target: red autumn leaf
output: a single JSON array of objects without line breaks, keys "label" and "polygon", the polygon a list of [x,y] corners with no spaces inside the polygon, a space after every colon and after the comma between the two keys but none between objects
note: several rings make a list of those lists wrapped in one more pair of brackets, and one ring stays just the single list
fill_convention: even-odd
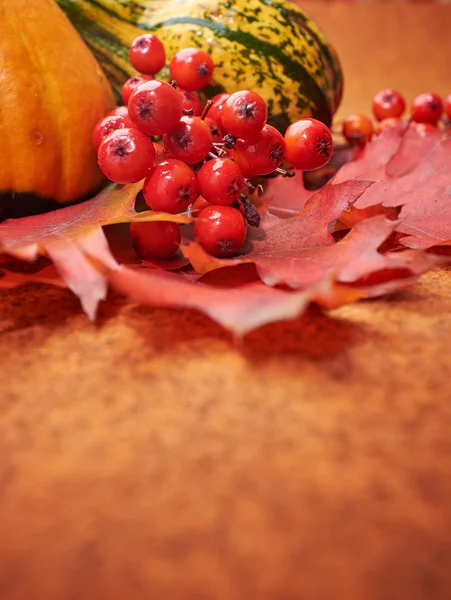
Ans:
[{"label": "red autumn leaf", "polygon": [[268,323],[292,319],[300,315],[312,301],[331,307],[354,301],[363,296],[359,289],[334,286],[331,281],[325,281],[319,286],[300,293],[266,286],[250,271],[244,271],[244,278],[239,270],[247,265],[228,270],[231,275],[217,285],[214,279],[220,272],[216,271],[208,283],[200,279],[186,278],[171,272],[156,270],[136,271],[123,266],[116,269],[106,269],[105,272],[113,288],[127,296],[131,301],[156,306],[191,308],[199,310],[235,334],[241,336],[254,329]]},{"label": "red autumn leaf", "polygon": [[[294,288],[302,287],[304,283],[303,277],[306,266],[315,250],[335,246],[335,241],[330,232],[334,223],[343,211],[371,186],[372,182],[354,180],[335,185],[328,184],[312,195],[298,215],[288,219],[281,219],[270,213],[271,204],[262,221],[261,228],[250,233],[251,250],[243,256],[233,259],[216,259],[208,255],[197,244],[193,243],[181,248],[195,269],[202,273],[224,266],[250,262],[255,264],[262,280],[268,285],[284,283]],[[322,270],[318,270],[319,278]]]},{"label": "red autumn leaf", "polygon": [[303,173],[298,171],[295,176],[291,178],[279,176],[273,178],[269,180],[264,194],[262,198],[264,205],[268,207],[269,212],[274,215],[285,218],[295,215],[303,209],[307,201],[314,192],[306,189],[303,180]]},{"label": "red autumn leaf", "polygon": [[284,283],[294,289],[307,289],[317,286],[326,281],[333,281],[343,284],[353,284],[361,288],[361,297],[372,297],[403,287],[401,282],[408,277],[410,285],[417,276],[443,262],[433,255],[415,251],[381,253],[379,249],[396,227],[398,223],[386,219],[383,215],[360,221],[351,232],[336,244],[299,249],[296,253],[271,252],[268,258],[264,252],[251,252],[242,258],[230,261],[213,258],[196,244],[191,243],[186,251],[192,262],[204,271],[245,263],[254,263],[264,283],[270,286]]},{"label": "red autumn leaf", "polygon": [[[353,285],[336,283],[336,272],[332,269],[325,270],[320,281],[307,287],[301,291],[295,291],[284,288],[266,286],[258,277],[254,265],[246,264],[214,270],[201,277],[195,277],[192,272],[181,274],[151,269],[136,271],[124,266],[114,269],[103,268],[114,290],[124,294],[133,302],[155,306],[180,307],[197,309],[237,335],[243,335],[251,330],[272,322],[291,319],[301,314],[311,302],[327,308],[332,308],[367,297],[371,297],[397,291],[412,284],[421,273],[441,263],[441,258],[414,250],[407,250],[400,253],[392,253],[384,258],[375,251],[366,250],[367,258],[372,264],[371,281],[367,274],[369,269],[361,270],[365,274]],[[355,278],[360,272],[348,265],[348,269],[341,270],[343,280]],[[386,223],[380,224],[381,216],[370,225],[374,228],[392,228]],[[360,237],[364,240],[364,234],[360,231]]]},{"label": "red autumn leaf", "polygon": [[[385,181],[405,175],[413,171],[422,160],[433,148],[441,137],[441,133],[438,129],[425,135],[405,125],[385,131],[380,136],[366,146],[362,154],[358,160],[346,164],[338,173],[333,182],[336,183],[351,177],[361,178],[362,176],[380,181]],[[362,199],[344,213],[340,218],[338,228],[351,228],[359,221],[380,214],[394,218],[398,216],[398,211],[392,209],[399,204],[389,207],[376,200],[370,204],[365,204]],[[372,193],[375,199],[379,188],[376,184]]]},{"label": "red autumn leaf", "polygon": [[189,223],[190,219],[181,215],[169,215],[149,211],[137,213],[134,208],[135,199],[142,186],[142,182],[127,186],[110,186],[92,199],[82,203],[39,215],[17,219],[10,219],[0,224],[0,252],[30,261],[35,260],[39,254],[47,255],[52,261],[60,276],[71,290],[79,297],[85,311],[90,318],[94,318],[99,301],[106,297],[107,283],[104,277],[92,264],[87,255],[111,267],[117,264],[111,253],[102,229],[102,225],[144,220],[170,220]]},{"label": "red autumn leaf", "polygon": [[451,137],[438,142],[435,146],[412,171],[402,177],[391,179],[375,185],[359,198],[355,205],[356,208],[363,209],[380,204],[384,207],[402,207],[396,230],[405,236],[401,238],[401,243],[408,247],[425,249],[442,244],[448,244],[451,240]]},{"label": "red autumn leaf", "polygon": [[352,179],[379,180],[385,180],[387,176],[386,171],[386,166],[398,150],[402,141],[405,130],[404,126],[398,126],[384,131],[370,143],[366,145],[363,151],[356,160],[349,162],[342,166],[333,180],[333,183],[338,184]]},{"label": "red autumn leaf", "polygon": [[420,133],[415,129],[407,128],[395,153],[387,163],[386,168],[386,178],[396,177],[400,177],[411,172],[432,149],[437,144],[441,137],[441,133],[439,129],[424,134]]}]

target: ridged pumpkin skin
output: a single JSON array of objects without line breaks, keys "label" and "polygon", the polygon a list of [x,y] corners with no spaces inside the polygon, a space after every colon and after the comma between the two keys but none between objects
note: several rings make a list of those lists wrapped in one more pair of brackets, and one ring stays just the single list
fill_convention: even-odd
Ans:
[{"label": "ridged pumpkin skin", "polygon": [[214,77],[216,87],[207,91],[210,95],[224,90],[229,92],[249,88],[258,92],[269,102],[270,122],[282,130],[302,116],[313,116],[329,124],[342,96],[342,73],[338,58],[321,31],[299,7],[285,0],[141,0],[137,2],[124,2],[120,0],[57,0],[94,52],[117,92],[126,78],[135,73],[128,63],[128,46],[134,38],[145,30],[156,34],[164,43],[169,61],[180,48],[198,46],[211,54],[216,66]]},{"label": "ridged pumpkin skin", "polygon": [[65,15],[53,0],[0,0],[0,127],[2,140],[0,146],[0,194],[21,193],[64,203],[76,200],[96,191],[102,184],[103,180],[91,142],[92,131],[96,122],[114,106],[114,94],[95,58]]}]

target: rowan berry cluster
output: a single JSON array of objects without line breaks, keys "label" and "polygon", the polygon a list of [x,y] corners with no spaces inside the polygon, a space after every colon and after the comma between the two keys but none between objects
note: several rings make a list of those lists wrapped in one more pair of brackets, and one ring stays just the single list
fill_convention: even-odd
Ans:
[{"label": "rowan berry cluster", "polygon": [[[185,48],[176,53],[169,64],[170,82],[155,78],[167,62],[163,43],[154,35],[144,33],[132,42],[129,53],[130,64],[141,74],[126,81],[122,88],[123,105],[115,109],[97,124],[93,133],[93,143],[97,151],[99,165],[106,177],[119,185],[143,181],[143,197],[152,210],[175,214],[188,211],[195,217],[194,234],[199,244],[214,256],[229,257],[239,252],[246,239],[247,226],[259,226],[259,214],[249,198],[254,187],[251,179],[277,172],[284,176],[295,175],[292,169],[313,170],[321,167],[329,161],[333,147],[331,132],[324,124],[314,119],[304,119],[291,124],[284,135],[267,123],[268,108],[263,98],[251,89],[214,96],[203,107],[197,92],[210,83],[215,67],[209,54],[197,48]],[[133,223],[129,230],[140,257],[152,259],[170,258],[177,252],[181,239],[179,228],[175,223],[163,222]],[[291,166],[287,170],[280,167],[285,162]]]},{"label": "rowan berry cluster", "polygon": [[[351,114],[343,121],[342,132],[344,137],[350,144],[364,146],[374,135],[378,135],[382,131],[400,125],[406,109],[406,100],[400,92],[392,89],[383,89],[375,95],[372,102],[372,110],[376,124],[367,116],[362,114]],[[441,124],[449,128],[451,121],[451,94],[443,101],[438,94],[427,92],[419,95],[414,99],[410,107],[410,117],[404,121],[406,126],[414,129],[419,133],[423,135],[436,130]]]}]

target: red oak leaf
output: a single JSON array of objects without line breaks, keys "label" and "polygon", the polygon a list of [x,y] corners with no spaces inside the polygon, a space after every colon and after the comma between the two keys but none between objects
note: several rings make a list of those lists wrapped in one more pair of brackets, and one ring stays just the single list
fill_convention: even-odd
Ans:
[{"label": "red oak leaf", "polygon": [[401,239],[401,243],[412,248],[427,248],[449,243],[451,239],[451,137],[438,142],[435,146],[412,171],[402,177],[394,178],[378,184],[361,196],[355,204],[356,208],[365,209],[374,205],[381,204],[385,207],[402,207],[397,227],[397,231],[405,235]]},{"label": "red oak leaf", "polygon": [[[292,319],[301,314],[311,302],[327,308],[332,308],[367,297],[373,297],[402,289],[413,284],[419,274],[443,262],[440,257],[413,250],[390,254],[385,259],[375,252],[365,251],[372,262],[374,271],[368,276],[368,270],[362,269],[365,274],[354,284],[340,284],[335,281],[335,272],[331,269],[325,271],[321,281],[307,287],[301,291],[295,291],[284,288],[266,286],[258,277],[254,266],[249,264],[217,269],[200,278],[192,273],[177,274],[165,271],[151,269],[136,271],[124,266],[114,269],[103,268],[113,288],[127,296],[133,302],[158,306],[193,308],[202,312],[236,335],[242,336],[253,329],[272,322]],[[343,279],[350,279],[359,274],[358,269],[352,271],[350,265],[342,271]],[[389,227],[377,217],[379,223],[373,222],[372,228]]]},{"label": "red oak leaf", "polygon": [[213,275],[208,283],[200,279],[186,278],[171,272],[156,270],[137,271],[122,266],[116,269],[108,269],[104,270],[113,288],[127,296],[133,302],[155,306],[193,308],[199,310],[227,329],[240,336],[267,323],[292,319],[300,315],[312,301],[331,307],[354,301],[363,296],[359,289],[336,286],[330,281],[325,281],[319,286],[300,293],[266,286],[251,272],[245,270],[243,278],[239,273],[240,266],[229,270],[231,275],[217,285],[214,279],[219,270]]},{"label": "red oak leaf", "polygon": [[191,221],[184,215],[170,215],[148,211],[137,213],[134,208],[135,199],[142,186],[142,182],[127,186],[110,186],[90,200],[76,205],[65,207],[49,213],[17,219],[10,219],[0,224],[0,252],[33,262],[39,254],[47,255],[52,261],[60,276],[71,290],[80,298],[83,308],[90,318],[94,318],[99,301],[106,297],[107,283],[104,277],[93,265],[87,255],[111,267],[117,264],[111,253],[102,229],[102,225],[145,220],[171,220],[185,223]]},{"label": "red oak leaf", "polygon": [[262,199],[264,206],[268,206],[268,209],[271,214],[284,218],[293,216],[300,212],[314,192],[305,188],[303,180],[303,173],[298,171],[293,178],[278,176],[270,179]]},{"label": "red oak leaf", "polygon": [[415,129],[407,128],[395,153],[387,163],[386,168],[386,178],[395,177],[400,177],[407,174],[412,171],[440,140],[442,134],[439,129],[424,134],[420,133]]},{"label": "red oak leaf", "polygon": [[[255,264],[262,280],[269,285],[284,283],[295,289],[304,285],[303,272],[308,257],[318,249],[335,245],[335,240],[330,232],[334,223],[343,211],[371,186],[372,182],[354,180],[335,185],[328,184],[313,194],[297,216],[287,219],[280,219],[268,212],[263,216],[261,228],[250,233],[251,250],[243,256],[235,259],[216,259],[210,256],[194,243],[185,246],[181,249],[195,269],[202,273],[224,266],[250,262]],[[322,271],[318,271],[320,279]]]},{"label": "red oak leaf", "polygon": [[387,176],[386,171],[386,166],[398,150],[402,141],[406,128],[402,125],[389,129],[385,130],[371,142],[366,145],[363,151],[356,160],[349,162],[342,166],[332,181],[336,184],[354,179],[379,180],[385,180]]}]

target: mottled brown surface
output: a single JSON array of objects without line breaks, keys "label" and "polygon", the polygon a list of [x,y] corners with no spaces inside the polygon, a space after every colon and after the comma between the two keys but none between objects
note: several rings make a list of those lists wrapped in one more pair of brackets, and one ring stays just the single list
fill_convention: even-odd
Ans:
[{"label": "mottled brown surface", "polygon": [[0,600],[405,600],[448,599],[451,594],[451,405],[450,401],[451,271],[426,275],[416,287],[390,298],[346,307],[325,315],[315,311],[294,322],[269,326],[250,335],[238,348],[221,329],[196,312],[133,308],[114,296],[103,306],[97,326],[89,323],[68,291],[36,286],[0,293],[0,350],[2,357],[0,391]]}]

